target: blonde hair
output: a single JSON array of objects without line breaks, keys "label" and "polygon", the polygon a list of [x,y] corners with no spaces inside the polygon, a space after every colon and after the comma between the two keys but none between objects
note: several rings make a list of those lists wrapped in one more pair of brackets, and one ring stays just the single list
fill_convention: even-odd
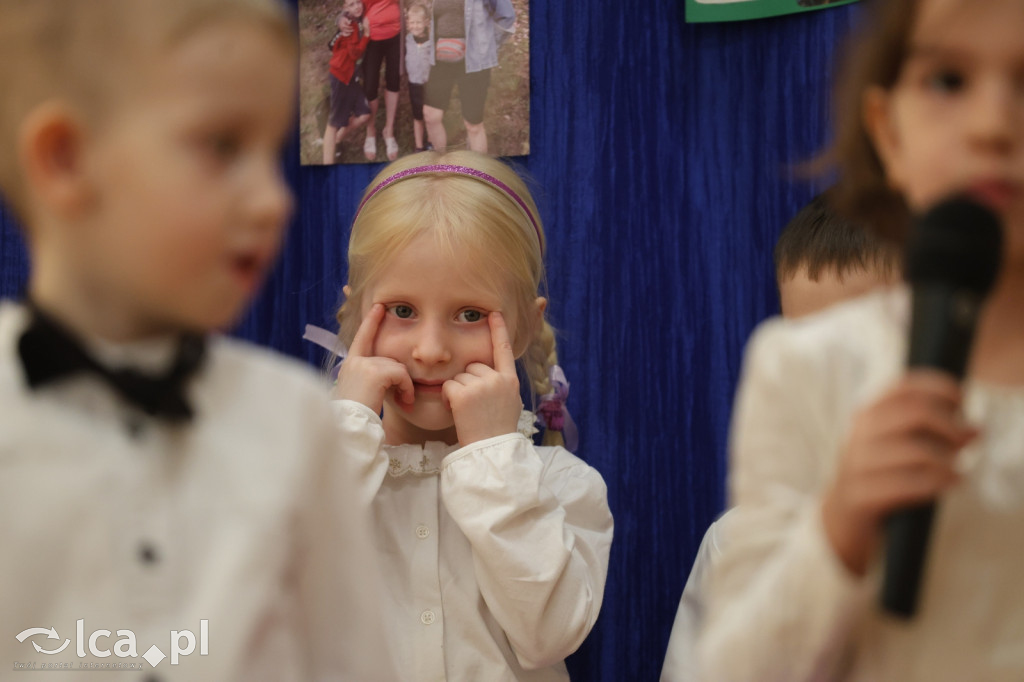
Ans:
[{"label": "blonde hair", "polygon": [[34,109],[48,101],[61,101],[80,115],[89,125],[100,126],[125,95],[146,85],[147,68],[153,58],[169,50],[201,28],[224,20],[244,20],[264,26],[292,52],[296,49],[295,33],[285,7],[275,0],[0,0],[0,123],[0,179],[0,189],[23,221],[28,219],[24,181],[15,151],[19,128]]},{"label": "blonde hair", "polygon": [[[492,157],[469,151],[456,151],[447,153],[425,152],[404,157],[383,169],[367,188],[352,228],[348,252],[348,297],[337,313],[340,340],[350,346],[361,320],[362,298],[366,288],[395,255],[420,235],[431,234],[438,246],[450,254],[470,250],[488,284],[497,291],[511,291],[515,302],[515,349],[525,348],[520,360],[529,379],[533,398],[552,392],[548,369],[557,363],[555,332],[543,315],[537,322],[535,301],[546,286],[543,258],[544,234],[537,208],[524,181],[507,165]],[[445,172],[412,175],[377,191],[379,185],[401,171],[434,164],[462,166],[486,173],[510,188],[523,201],[523,207],[498,186],[467,175]],[[545,443],[558,443],[557,432],[545,433]]]},{"label": "blonde hair", "polygon": [[415,12],[421,13],[424,19],[429,20],[430,16],[430,11],[427,6],[427,5],[422,2],[414,2],[408,6],[405,11],[407,18]]}]

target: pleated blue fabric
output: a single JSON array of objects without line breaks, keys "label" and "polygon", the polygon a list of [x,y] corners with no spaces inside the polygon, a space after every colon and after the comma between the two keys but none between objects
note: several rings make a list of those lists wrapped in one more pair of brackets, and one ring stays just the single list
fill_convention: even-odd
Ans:
[{"label": "pleated blue fabric", "polygon": [[[514,159],[531,178],[549,241],[550,313],[559,335],[559,355],[572,386],[569,405],[580,431],[580,455],[604,474],[617,526],[603,611],[594,632],[569,662],[573,680],[618,682],[657,680],[678,599],[703,532],[723,507],[728,419],[745,341],[755,324],[779,310],[770,254],[781,227],[826,182],[801,180],[794,168],[827,142],[829,93],[835,50],[861,10],[855,5],[755,22],[686,25],[682,0],[644,0],[640,2],[533,0],[531,7],[531,156]],[[361,192],[381,166],[298,167],[297,132],[286,169],[299,207],[280,262],[236,334],[320,366],[323,356],[300,336],[306,323],[331,327],[346,276],[345,255],[349,224]],[[0,295],[17,296],[24,287],[28,264],[10,212],[0,206]]]}]

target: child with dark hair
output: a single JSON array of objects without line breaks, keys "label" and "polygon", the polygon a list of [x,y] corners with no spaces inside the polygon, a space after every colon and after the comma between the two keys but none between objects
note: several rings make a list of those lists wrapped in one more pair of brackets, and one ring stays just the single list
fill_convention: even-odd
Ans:
[{"label": "child with dark hair", "polygon": [[[1024,103],[1020,82],[1024,59],[1024,3],[1019,0],[892,0],[876,3],[864,29],[851,44],[851,59],[840,81],[836,149],[841,180],[837,206],[894,241],[904,242],[912,214],[921,214],[953,195],[965,194],[988,206],[1003,221],[1003,262],[978,317],[964,381],[934,369],[907,367],[912,298],[907,286],[874,293],[804,322],[769,321],[749,343],[732,422],[730,492],[734,508],[728,545],[711,572],[708,615],[699,648],[709,680],[901,680],[1024,680],[1024,590],[1024,547],[1012,541],[1024,523],[1024,290]],[[940,499],[931,535],[916,617],[906,621],[879,607],[884,523],[893,513]]]},{"label": "child with dark hair", "polygon": [[881,239],[865,228],[841,217],[829,205],[829,197],[826,193],[817,196],[790,221],[780,235],[774,249],[773,256],[782,312],[786,317],[798,317],[824,308],[833,303],[865,293],[884,281],[896,281],[899,277],[899,254],[896,245]]},{"label": "child with dark hair", "polygon": [[[817,196],[796,214],[784,228],[775,245],[773,257],[782,315],[787,318],[797,318],[815,313],[893,282],[900,276],[894,247],[878,238],[865,229],[837,215],[829,206],[827,192]],[[708,575],[735,531],[730,529],[730,522],[737,517],[728,510],[711,525],[703,538],[680,601],[662,672],[661,682],[696,682],[701,679],[696,659],[695,642],[706,609]]]}]

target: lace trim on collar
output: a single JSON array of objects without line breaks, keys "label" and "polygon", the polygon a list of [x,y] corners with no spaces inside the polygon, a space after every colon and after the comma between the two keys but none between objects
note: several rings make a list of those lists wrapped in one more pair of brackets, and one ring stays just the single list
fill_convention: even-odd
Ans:
[{"label": "lace trim on collar", "polygon": [[[430,476],[439,474],[444,458],[460,446],[437,442],[429,442],[422,446],[409,444],[387,447],[389,457],[388,474],[393,477],[400,477],[410,474],[418,476]],[[528,410],[522,410],[517,427],[518,432],[529,438],[539,430],[535,427],[536,415]]]}]

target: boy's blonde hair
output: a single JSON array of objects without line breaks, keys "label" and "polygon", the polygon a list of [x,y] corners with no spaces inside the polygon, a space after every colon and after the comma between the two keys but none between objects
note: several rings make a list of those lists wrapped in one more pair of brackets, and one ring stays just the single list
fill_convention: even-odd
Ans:
[{"label": "boy's blonde hair", "polygon": [[415,11],[421,13],[426,20],[430,17],[430,12],[427,6],[421,2],[414,2],[406,8],[406,15],[407,17]]},{"label": "boy's blonde hair", "polygon": [[[386,167],[369,186],[353,226],[348,249],[348,297],[337,313],[340,341],[349,346],[360,324],[363,292],[393,257],[421,234],[430,234],[447,253],[470,253],[478,271],[497,292],[510,292],[515,303],[516,337],[512,342],[517,351],[526,347],[522,361],[535,396],[552,392],[548,371],[557,361],[554,331],[542,314],[538,323],[535,302],[546,284],[543,261],[544,235],[538,211],[525,183],[509,166],[491,157],[466,150],[446,153],[425,152],[404,157]],[[457,165],[481,171],[505,184],[524,201],[525,207],[520,207],[508,193],[487,182],[455,173],[431,173],[405,178],[365,199],[383,181],[404,170],[435,164]]]},{"label": "boy's blonde hair", "polygon": [[209,23],[230,20],[246,20],[266,27],[292,51],[297,43],[289,16],[278,0],[0,0],[0,115],[0,191],[23,220],[27,219],[26,190],[16,151],[19,129],[30,112],[47,101],[59,101],[70,107],[90,125],[99,127],[124,96],[145,86],[147,69],[153,59]]}]

